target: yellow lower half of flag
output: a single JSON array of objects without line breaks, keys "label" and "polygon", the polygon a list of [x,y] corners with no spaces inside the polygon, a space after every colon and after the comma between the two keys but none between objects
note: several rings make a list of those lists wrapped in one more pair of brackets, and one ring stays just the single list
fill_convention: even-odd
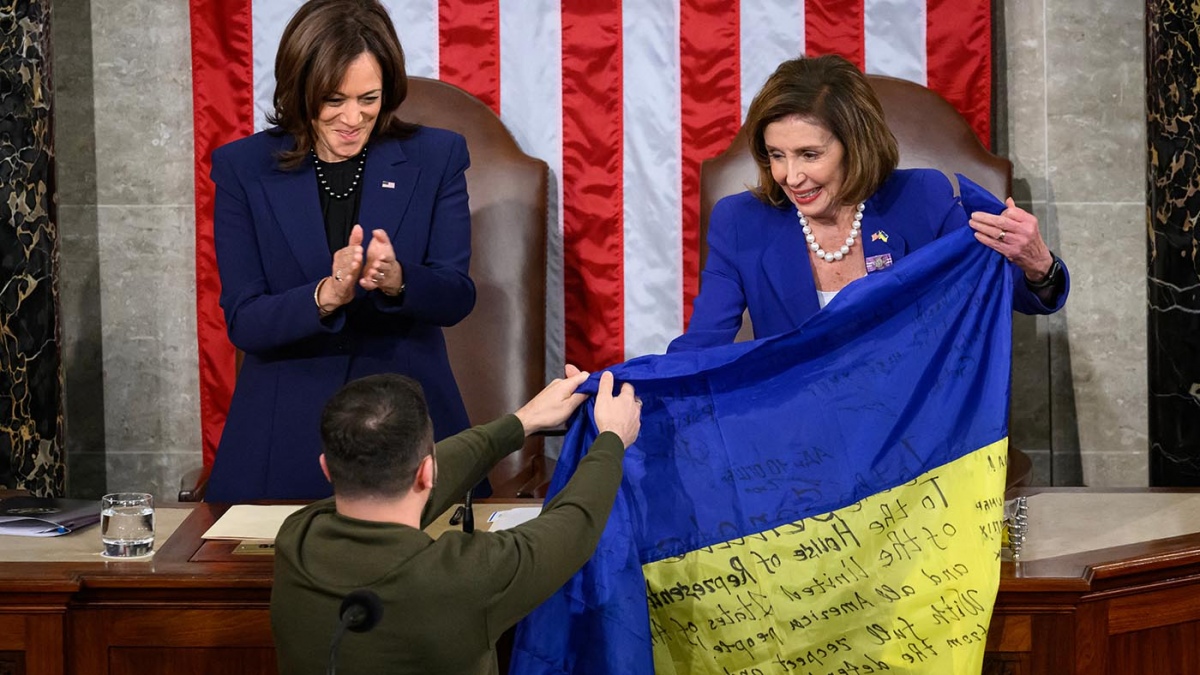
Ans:
[{"label": "yellow lower half of flag", "polygon": [[923,474],[909,483],[870,496],[838,510],[643,566],[650,617],[656,674],[867,675],[875,673],[979,674],[999,577],[1008,441],[1004,439]]}]

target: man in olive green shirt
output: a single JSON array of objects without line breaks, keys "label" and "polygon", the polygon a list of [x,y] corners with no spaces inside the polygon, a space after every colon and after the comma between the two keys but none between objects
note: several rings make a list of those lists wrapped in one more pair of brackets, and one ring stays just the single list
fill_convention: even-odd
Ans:
[{"label": "man in olive green shirt", "polygon": [[500,635],[557,590],[589,559],[605,526],[621,479],[624,450],[638,437],[641,405],[628,383],[614,396],[612,375],[602,374],[593,415],[600,434],[564,489],[546,504],[540,516],[515,528],[495,533],[448,531],[435,540],[421,530],[476,484],[501,458],[522,447],[526,435],[562,424],[586,397],[574,391],[588,376],[568,365],[567,378],[554,381],[516,413],[433,444],[431,427],[420,386],[400,375],[377,375],[349,383],[330,400],[322,414],[323,468],[334,486],[334,497],[311,505],[288,517],[277,536],[271,616],[280,673],[325,673],[342,598],[355,589],[370,589],[383,600],[382,618],[370,632],[345,634],[337,659],[338,673],[440,673],[497,674],[495,644]]}]

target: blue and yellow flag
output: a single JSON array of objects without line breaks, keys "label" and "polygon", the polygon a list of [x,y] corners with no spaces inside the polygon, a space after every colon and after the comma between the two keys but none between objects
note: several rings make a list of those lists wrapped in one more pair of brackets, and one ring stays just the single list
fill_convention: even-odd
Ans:
[{"label": "blue and yellow flag", "polygon": [[[635,359],[612,370],[619,380],[633,383],[644,402],[641,436],[626,456],[624,481],[596,555],[568,584],[520,625],[511,673],[865,675],[875,673],[979,673],[998,581],[1011,357],[1012,280],[1000,256],[976,242],[966,227],[901,260],[888,274],[872,275],[849,286],[799,330],[776,338],[695,352]],[[588,405],[568,435],[550,492],[560,490],[596,434]]]}]

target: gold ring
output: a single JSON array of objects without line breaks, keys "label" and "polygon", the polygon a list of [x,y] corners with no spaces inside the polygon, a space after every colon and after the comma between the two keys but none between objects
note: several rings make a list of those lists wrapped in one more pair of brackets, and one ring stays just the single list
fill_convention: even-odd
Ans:
[{"label": "gold ring", "polygon": [[1005,239],[1007,232],[1003,230],[1002,229],[997,237],[999,241],[1003,242]]}]

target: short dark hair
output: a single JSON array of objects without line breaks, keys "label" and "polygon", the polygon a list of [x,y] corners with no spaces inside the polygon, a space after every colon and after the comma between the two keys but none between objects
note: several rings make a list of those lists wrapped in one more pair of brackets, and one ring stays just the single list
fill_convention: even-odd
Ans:
[{"label": "short dark hair", "polygon": [[372,137],[407,137],[418,127],[401,121],[394,114],[406,97],[408,82],[403,51],[387,10],[376,0],[308,0],[291,19],[282,35],[275,62],[276,86],[273,99],[273,111],[266,120],[295,138],[296,147],[279,155],[280,166],[291,169],[297,166],[314,146],[315,136],[312,124],[326,99],[337,90],[349,65],[364,52],[372,54],[378,62],[382,72],[382,92],[380,113],[372,132]]},{"label": "short dark hair", "polygon": [[372,497],[389,498],[403,495],[409,490],[419,463],[433,451],[432,426],[421,386],[411,378],[396,374],[379,374],[355,380],[342,387],[326,404],[321,417],[321,433],[327,467],[336,493],[341,496],[356,498]]},{"label": "short dark hair", "polygon": [[745,121],[751,153],[758,168],[758,185],[753,192],[762,200],[778,207],[789,203],[781,187],[773,179],[764,137],[766,127],[775,121],[796,116],[826,128],[843,144],[845,179],[839,199],[846,204],[855,204],[863,201],[877,190],[898,165],[899,153],[897,141],[885,122],[882,106],[865,75],[849,61],[835,54],[789,60],[781,63],[753,99]]}]

